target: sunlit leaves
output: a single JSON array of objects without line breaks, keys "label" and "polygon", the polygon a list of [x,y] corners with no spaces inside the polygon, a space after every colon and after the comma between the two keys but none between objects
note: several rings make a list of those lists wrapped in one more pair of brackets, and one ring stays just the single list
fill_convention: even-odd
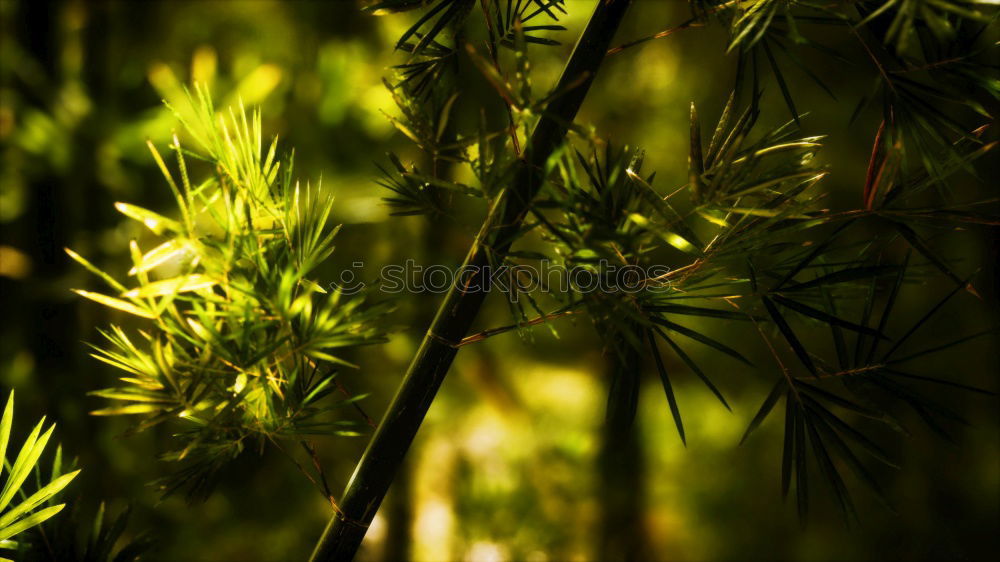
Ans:
[{"label": "sunlit leaves", "polygon": [[814,187],[828,172],[814,164],[814,156],[821,147],[822,136],[795,137],[792,122],[758,134],[752,131],[756,120],[754,104],[741,113],[737,113],[735,92],[730,98],[707,145],[701,141],[701,125],[696,113],[692,111],[689,162],[688,186],[697,216],[711,226],[716,235],[706,249],[717,259],[761,250],[776,242],[783,228],[807,228],[816,217],[815,200],[820,195]]},{"label": "sunlit leaves", "polygon": [[823,170],[814,168],[811,164],[814,154],[821,148],[822,137],[795,138],[790,123],[768,132],[756,140],[748,138],[754,121],[750,109],[734,120],[733,107],[727,107],[717,127],[705,157],[705,170],[700,178],[704,185],[704,199],[708,202],[716,201],[729,203],[741,199],[762,200],[766,203],[783,202],[774,198],[787,190],[793,190],[801,186],[810,186],[825,175]]},{"label": "sunlit leaves", "polygon": [[163,234],[167,231],[175,232],[180,232],[182,228],[180,224],[159,214],[137,206],[126,203],[120,202],[115,205],[117,210],[128,217],[140,222],[156,234]]},{"label": "sunlit leaves", "polygon": [[127,282],[120,282],[70,251],[71,256],[113,286],[116,296],[79,290],[81,296],[149,321],[136,338],[115,325],[105,332],[105,343],[95,347],[94,357],[127,373],[118,386],[92,393],[112,403],[92,413],[99,415],[139,415],[138,430],[171,420],[188,429],[180,434],[183,446],[165,458],[190,461],[189,472],[181,471],[165,484],[164,490],[207,491],[211,475],[199,473],[198,467],[214,470],[244,449],[247,438],[261,442],[321,431],[340,432],[317,401],[328,393],[336,369],[352,365],[334,351],[381,340],[375,323],[386,307],[366,305],[362,296],[342,294],[339,288],[328,291],[308,276],[331,255],[338,227],[329,224],[334,201],[318,186],[302,185],[292,177],[292,158],[279,159],[275,141],[264,144],[260,114],[231,111],[218,115],[204,90],[199,88],[187,128],[205,152],[195,155],[214,164],[216,173],[197,185],[192,181],[177,137],[172,147],[180,179],[154,148],[153,153],[175,195],[181,222],[133,205],[118,203],[119,210],[164,238],[144,252],[134,240],[130,246],[133,262]]},{"label": "sunlit leaves", "polygon": [[[628,267],[659,266],[667,274],[662,278],[635,279],[637,290],[586,292],[571,296],[585,305],[609,351],[613,348],[619,353],[621,345],[643,350],[645,356],[651,355],[666,395],[667,403],[682,441],[686,441],[680,402],[675,391],[677,379],[694,374],[728,410],[729,404],[711,378],[678,342],[701,345],[749,365],[749,361],[731,346],[705,334],[700,324],[695,328],[687,321],[710,320],[751,320],[751,316],[737,310],[689,304],[668,288],[671,269],[654,258],[656,248],[669,249],[669,255],[678,255],[699,265],[704,244],[689,223],[689,219],[652,185],[655,176],[642,174],[644,152],[619,149],[606,145],[602,155],[596,151],[590,156],[568,149],[551,162],[553,177],[535,213],[543,231],[567,265],[588,269],[596,275],[603,275],[601,263]],[[686,368],[681,371],[668,371],[657,340],[668,345],[666,353],[677,358]],[[700,289],[699,282],[711,277],[693,272],[684,285],[693,291]],[[612,346],[616,338],[627,343]]]},{"label": "sunlit leaves", "polygon": [[566,222],[546,224],[547,228],[559,243],[567,245],[571,264],[575,261],[572,256],[585,248],[593,253],[593,257],[583,261],[597,261],[600,257],[625,266],[643,245],[666,244],[696,255],[703,245],[684,217],[651,184],[653,176],[645,178],[641,176],[642,150],[629,155],[627,150],[607,145],[601,158],[596,152],[588,158],[578,151],[566,151],[554,163],[559,182],[553,182],[542,205],[562,209]]},{"label": "sunlit leaves", "polygon": [[14,548],[18,545],[11,538],[45,521],[63,509],[64,504],[47,505],[52,498],[66,487],[78,474],[79,470],[60,475],[58,461],[51,477],[35,491],[30,493],[24,490],[28,477],[39,470],[37,466],[54,429],[54,424],[44,431],[44,417],[35,427],[22,444],[20,451],[8,460],[7,452],[11,439],[13,421],[14,395],[12,391],[8,396],[3,415],[0,419],[0,475],[4,476],[3,485],[0,489],[0,549]]},{"label": "sunlit leaves", "polygon": [[117,298],[102,294],[81,290],[73,290],[79,295],[111,308],[113,308],[127,313],[149,319],[156,318],[156,314],[147,307]]}]

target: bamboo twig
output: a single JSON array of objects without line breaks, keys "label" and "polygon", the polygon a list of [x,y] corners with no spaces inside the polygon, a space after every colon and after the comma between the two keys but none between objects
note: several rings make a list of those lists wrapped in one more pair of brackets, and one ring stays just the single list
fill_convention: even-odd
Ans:
[{"label": "bamboo twig", "polygon": [[480,342],[490,337],[511,331],[516,329],[538,325],[562,317],[580,313],[580,311],[563,309],[563,310],[540,316],[527,321],[486,330],[466,337],[458,344],[458,347]]}]

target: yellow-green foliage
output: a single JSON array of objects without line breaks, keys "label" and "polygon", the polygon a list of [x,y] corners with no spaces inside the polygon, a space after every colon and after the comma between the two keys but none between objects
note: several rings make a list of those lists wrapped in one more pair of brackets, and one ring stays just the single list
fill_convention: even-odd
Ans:
[{"label": "yellow-green foliage", "polygon": [[[141,429],[168,420],[184,420],[183,446],[166,458],[194,461],[194,474],[203,476],[244,448],[246,438],[272,439],[318,432],[352,434],[346,422],[330,422],[321,416],[332,407],[319,402],[336,388],[333,379],[338,368],[351,365],[336,355],[334,349],[373,343],[381,338],[373,322],[385,309],[381,306],[366,306],[362,297],[327,291],[308,274],[332,253],[337,227],[328,224],[334,199],[309,184],[303,186],[292,177],[292,158],[277,160],[277,138],[264,145],[259,111],[248,116],[243,107],[217,115],[206,90],[197,89],[197,100],[191,100],[193,118],[180,118],[200,150],[183,149],[176,135],[172,146],[180,181],[151,142],[149,147],[177,202],[177,220],[134,205],[119,202],[115,207],[159,236],[162,242],[148,250],[131,241],[132,266],[126,281],[118,281],[69,249],[69,255],[106,281],[114,291],[111,295],[78,290],[77,294],[148,321],[141,331],[131,333],[116,325],[103,332],[107,342],[95,348],[93,356],[126,372],[121,385],[93,393],[115,402],[95,415],[142,414]],[[198,184],[191,182],[188,159],[209,162],[214,172]],[[176,485],[189,483],[197,490],[204,481],[181,479]]]},{"label": "yellow-green foliage", "polygon": [[7,458],[7,450],[13,425],[14,393],[10,392],[0,425],[0,472],[4,477],[0,500],[0,548],[17,548],[17,543],[11,539],[20,533],[45,521],[61,511],[66,504],[50,505],[52,498],[70,483],[80,471],[77,470],[61,475],[61,451],[57,450],[52,472],[46,484],[30,495],[22,489],[31,473],[40,471],[37,466],[55,427],[54,423],[43,432],[45,419],[40,420],[26,439],[12,463]]}]

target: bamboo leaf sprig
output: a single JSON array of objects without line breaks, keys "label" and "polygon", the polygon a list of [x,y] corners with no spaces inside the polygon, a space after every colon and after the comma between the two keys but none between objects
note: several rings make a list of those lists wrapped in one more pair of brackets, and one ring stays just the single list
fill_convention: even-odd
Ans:
[{"label": "bamboo leaf sprig", "polygon": [[[19,548],[18,540],[14,538],[46,521],[61,511],[66,504],[55,504],[52,499],[76,478],[80,470],[63,473],[61,448],[57,448],[51,473],[42,480],[40,465],[41,457],[54,431],[54,423],[45,430],[45,418],[39,421],[24,441],[18,453],[8,458],[7,453],[11,440],[13,422],[14,396],[13,390],[8,396],[0,423],[0,473],[3,477],[3,484],[0,488],[0,552]],[[37,490],[28,493],[28,479],[32,474],[36,475],[39,484]],[[0,556],[0,560],[9,562],[7,558]]]},{"label": "bamboo leaf sprig", "polygon": [[[122,282],[69,249],[68,254],[102,279],[112,288],[111,294],[77,290],[80,295],[143,320],[145,326],[136,333],[114,324],[103,332],[106,342],[93,346],[94,357],[124,372],[120,385],[92,393],[112,402],[94,415],[140,415],[139,430],[169,421],[181,428],[179,448],[163,456],[167,460],[188,461],[187,467],[162,484],[167,494],[182,488],[199,495],[210,489],[212,473],[250,445],[317,434],[355,435],[351,421],[329,419],[337,404],[325,399],[338,389],[333,379],[341,368],[354,368],[338,351],[383,340],[376,323],[387,307],[367,304],[363,295],[346,295],[326,289],[310,275],[333,251],[337,227],[330,225],[333,201],[318,185],[302,185],[293,178],[292,156],[279,160],[276,138],[265,145],[259,110],[249,115],[242,107],[218,115],[206,90],[199,87],[191,100],[193,117],[180,118],[198,150],[183,149],[176,134],[171,147],[179,177],[151,143],[150,149],[176,199],[177,219],[121,202],[116,208],[148,229],[161,240],[152,248],[143,250],[137,241],[131,243],[133,267]],[[193,183],[188,167],[207,163],[215,170],[204,181]]]}]

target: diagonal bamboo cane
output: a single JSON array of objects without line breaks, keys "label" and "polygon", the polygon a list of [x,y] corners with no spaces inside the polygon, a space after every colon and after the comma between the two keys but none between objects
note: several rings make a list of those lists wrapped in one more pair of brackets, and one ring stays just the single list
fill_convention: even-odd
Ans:
[{"label": "diagonal bamboo cane", "polygon": [[[312,561],[349,561],[353,558],[445,376],[486,295],[487,290],[468,290],[456,283],[446,296],[409,367],[401,385],[354,472],[340,502],[340,510],[332,516],[312,554]],[[578,41],[556,87],[561,94],[549,103],[534,130],[510,187],[502,192],[492,207],[464,262],[462,271],[484,272],[506,253],[543,181],[543,169],[550,155],[560,145],[584,100],[631,0],[598,0],[596,8]]]}]

